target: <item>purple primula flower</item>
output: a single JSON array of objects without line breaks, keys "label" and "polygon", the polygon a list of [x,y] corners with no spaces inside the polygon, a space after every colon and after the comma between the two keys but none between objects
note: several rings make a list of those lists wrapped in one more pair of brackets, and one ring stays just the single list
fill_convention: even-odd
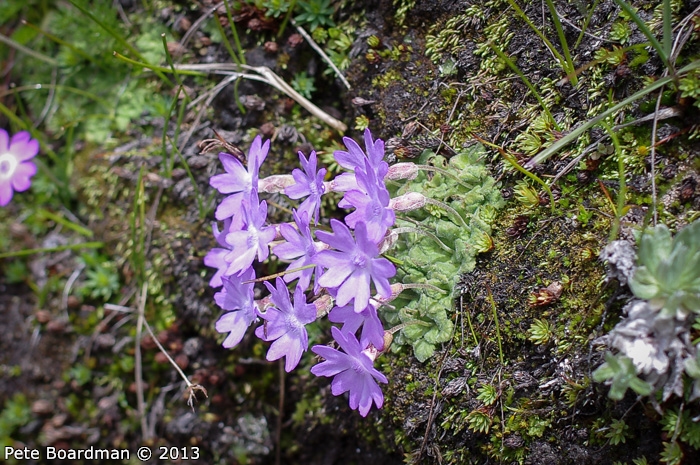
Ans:
[{"label": "purple primula flower", "polygon": [[221,333],[229,333],[222,345],[226,348],[231,348],[237,345],[242,339],[246,330],[255,320],[257,316],[256,310],[257,306],[254,299],[253,283],[245,284],[243,282],[255,279],[255,271],[251,268],[239,277],[222,277],[223,289],[214,296],[216,303],[226,311],[219,319],[216,324],[216,330]]},{"label": "purple primula flower", "polygon": [[261,137],[257,135],[250,148],[247,159],[247,171],[237,158],[227,153],[220,153],[219,157],[227,173],[212,176],[209,184],[223,194],[232,194],[221,201],[215,213],[216,220],[223,220],[233,216],[232,230],[241,229],[243,219],[241,214],[242,201],[250,196],[253,189],[257,190],[259,169],[268,154],[270,143],[269,139],[263,145]]},{"label": "purple primula flower", "polygon": [[311,368],[311,372],[317,376],[334,377],[331,384],[332,394],[337,396],[349,390],[349,404],[352,409],[359,409],[359,414],[366,417],[373,402],[380,409],[383,404],[383,394],[377,382],[388,383],[387,377],[373,367],[376,351],[364,350],[353,334],[343,332],[334,326],[331,330],[333,337],[344,351],[344,353],[330,347],[318,345],[312,348],[313,352],[327,360]]},{"label": "purple primula flower", "polygon": [[227,218],[224,222],[223,232],[219,231],[218,226],[215,222],[212,225],[213,233],[217,241],[223,248],[213,248],[204,258],[204,264],[209,267],[216,268],[217,270],[215,274],[210,280],[209,285],[214,288],[222,286],[222,278],[230,263],[225,260],[226,255],[231,252],[231,248],[225,241],[225,237],[230,227],[231,222],[231,218]]},{"label": "purple primula flower", "polygon": [[368,235],[373,242],[377,243],[382,239],[388,228],[395,224],[395,214],[393,210],[388,208],[390,197],[382,181],[378,181],[367,160],[365,160],[365,170],[358,169],[355,173],[359,189],[346,192],[344,199],[348,204],[357,209],[345,217],[345,222],[350,228],[355,229],[357,222],[362,221],[367,225]]},{"label": "purple primula flower", "polygon": [[266,286],[271,293],[270,299],[275,306],[267,308],[264,313],[259,311],[258,315],[265,320],[265,324],[256,329],[255,334],[261,339],[268,342],[273,341],[266,356],[267,361],[273,361],[285,356],[285,369],[288,373],[297,366],[302,354],[308,347],[308,335],[304,325],[313,322],[316,318],[316,307],[312,304],[307,304],[304,294],[304,290],[299,286],[296,287],[294,295],[294,304],[291,303],[289,292],[282,278],[276,278],[276,288],[265,281]]},{"label": "purple primula flower", "polygon": [[35,163],[30,160],[37,155],[39,148],[39,144],[37,140],[31,138],[30,132],[23,131],[19,132],[10,139],[8,134],[4,129],[0,129],[0,206],[5,206],[9,203],[13,196],[13,191],[20,192],[28,190],[31,184],[30,178],[37,173],[37,169]]},{"label": "purple primula flower", "polygon": [[329,321],[336,323],[342,323],[341,331],[344,333],[356,334],[357,330],[362,327],[360,342],[361,346],[365,347],[371,344],[379,350],[383,350],[384,342],[384,329],[381,322],[378,317],[376,307],[371,303],[360,313],[355,312],[353,306],[349,305],[341,307],[335,306],[328,315]]},{"label": "purple primula flower", "polygon": [[344,306],[354,299],[354,310],[359,313],[367,307],[370,297],[370,279],[381,297],[388,298],[391,294],[391,288],[388,280],[395,275],[396,269],[387,259],[378,257],[377,245],[368,237],[367,226],[362,222],[357,223],[354,238],[346,225],[334,218],[331,222],[333,233],[321,231],[316,232],[317,238],[338,250],[324,250],[316,254],[314,261],[327,269],[319,279],[319,284],[336,293],[336,305]]},{"label": "purple primula flower", "polygon": [[320,212],[321,197],[325,191],[323,180],[327,170],[323,168],[317,171],[317,156],[315,151],[311,151],[308,161],[302,152],[298,152],[303,171],[297,168],[292,171],[296,184],[286,188],[284,192],[288,196],[293,199],[299,199],[303,197],[308,196],[299,207],[299,212],[306,212],[314,221],[317,224]]},{"label": "purple primula flower", "polygon": [[[323,244],[315,242],[312,238],[309,223],[309,215],[305,212],[298,212],[293,209],[293,215],[297,228],[287,223],[280,225],[280,232],[287,242],[282,243],[273,247],[273,251],[280,259],[287,260],[294,260],[289,265],[287,269],[289,270],[309,265],[314,264],[313,259],[317,252],[323,249]],[[305,291],[308,287],[315,271],[316,277],[316,281],[313,292],[317,292],[320,287],[318,284],[318,279],[322,274],[322,268],[317,265],[316,267],[285,274],[284,279],[287,283],[299,278],[298,285]]]},{"label": "purple primula flower", "polygon": [[259,205],[257,192],[254,188],[249,199],[242,200],[242,213],[244,217],[242,230],[230,232],[226,235],[226,241],[233,249],[223,258],[230,263],[224,275],[230,276],[236,273],[240,274],[252,265],[256,255],[259,261],[265,260],[269,254],[269,244],[275,237],[276,233],[274,226],[263,227],[267,217],[267,204],[263,200]]},{"label": "purple primula flower", "polygon": [[[373,142],[371,132],[367,128],[364,134],[364,138],[367,155],[353,139],[346,137],[342,138],[348,151],[334,151],[334,157],[340,166],[349,170],[355,171],[358,169],[364,169],[366,159],[371,167],[377,178],[383,180],[388,171],[388,163],[383,161],[384,155],[384,143],[380,138]],[[334,191],[345,192],[349,190],[357,189],[357,182],[353,173],[343,173],[335,178],[332,183]],[[340,207],[345,208],[344,202],[341,201]]]}]

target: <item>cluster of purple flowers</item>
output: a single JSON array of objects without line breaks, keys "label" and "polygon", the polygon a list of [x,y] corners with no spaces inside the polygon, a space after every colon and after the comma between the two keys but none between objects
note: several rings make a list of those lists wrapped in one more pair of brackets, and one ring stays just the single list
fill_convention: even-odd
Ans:
[{"label": "cluster of purple flowers", "polygon": [[[347,150],[333,153],[339,165],[348,171],[325,183],[326,169],[319,169],[317,155],[312,151],[308,158],[300,152],[301,169],[294,169],[291,175],[279,175],[259,180],[258,172],[269,151],[269,142],[256,137],[248,154],[246,167],[232,155],[221,153],[220,158],[226,172],[212,177],[210,184],[225,196],[216,210],[216,219],[223,222],[223,229],[214,224],[214,234],[220,246],[210,251],[204,259],[205,265],[217,269],[209,285],[222,288],[215,296],[216,303],[225,311],[216,324],[217,331],[228,334],[223,343],[223,347],[232,348],[241,341],[247,328],[257,321],[262,323],[255,330],[255,335],[271,344],[266,357],[270,361],[284,357],[287,373],[295,368],[308,347],[306,325],[327,313],[330,321],[342,326],[332,328],[332,335],[340,349],[317,345],[311,350],[326,360],[310,369],[314,375],[334,378],[331,385],[333,395],[349,392],[349,405],[365,417],[372,405],[383,406],[383,394],[377,383],[387,383],[387,378],[372,366],[377,355],[385,349],[385,332],[377,313],[380,303],[392,299],[392,288],[389,281],[396,273],[394,265],[380,254],[381,243],[396,220],[384,179],[393,177],[385,160],[383,140],[373,140],[368,129],[364,134],[365,151],[351,138],[343,138]],[[276,279],[274,286],[265,281],[270,297],[255,301],[252,281],[256,279],[253,260],[266,260],[271,250],[277,257],[290,263],[284,276]],[[259,200],[259,192],[282,192],[292,199],[304,201],[293,212],[293,222],[275,226],[267,224],[267,203]],[[330,190],[345,193],[338,206],[353,209],[342,221],[331,219],[330,225],[332,232],[317,230],[322,196]],[[313,303],[307,302],[307,294],[316,297]],[[287,285],[293,285],[292,296]]]}]

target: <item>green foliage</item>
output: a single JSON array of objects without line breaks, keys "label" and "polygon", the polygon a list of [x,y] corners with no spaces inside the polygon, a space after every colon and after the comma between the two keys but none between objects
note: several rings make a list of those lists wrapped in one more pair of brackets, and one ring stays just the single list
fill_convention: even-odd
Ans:
[{"label": "green foliage", "polygon": [[336,25],[335,24],[332,18],[335,9],[331,6],[331,0],[308,0],[310,1],[299,0],[298,7],[303,11],[294,18],[299,23],[307,26],[309,30],[313,32],[318,26],[327,26],[331,27]]},{"label": "green foliage", "polygon": [[355,118],[355,129],[359,131],[363,131],[368,127],[370,122],[368,117],[365,115],[360,115]]},{"label": "green foliage", "polygon": [[92,375],[92,370],[88,367],[82,364],[79,364],[69,369],[63,376],[64,381],[75,381],[78,386],[82,386],[86,384],[91,381]]},{"label": "green foliage", "polygon": [[[326,51],[332,61],[340,70],[344,70],[348,68],[350,64],[350,60],[348,54],[351,49],[354,39],[350,36],[354,31],[348,29],[344,31],[336,27],[332,27],[327,30],[328,37],[330,39],[326,45]],[[333,74],[333,70],[329,68],[324,71],[324,75],[329,74],[327,75]],[[316,31],[323,30],[323,29],[320,28]]]},{"label": "green foliage", "polygon": [[[32,24],[19,26],[13,35],[19,38],[18,43],[46,56],[55,57],[58,67],[24,54],[18,54],[13,72],[22,79],[19,95],[23,98],[30,116],[36,118],[48,109],[44,123],[47,130],[53,134],[76,136],[91,142],[102,143],[115,131],[124,131],[130,121],[152,110],[156,92],[143,83],[129,80],[134,71],[113,57],[113,51],[130,54],[129,50],[102,27],[67,2],[54,2],[54,8],[36,9],[44,14],[38,18],[35,11],[25,16]],[[125,42],[132,31],[127,31],[110,2],[75,1],[82,6],[87,6],[92,14]],[[166,28],[150,24],[144,27],[145,33],[135,35],[137,44],[144,52],[144,58],[159,62],[164,55],[160,35]],[[0,26],[14,18],[0,11]],[[0,47],[0,61],[9,53],[8,47]],[[7,10],[20,14],[12,5],[21,3],[10,1]],[[47,34],[38,33],[39,28]]]},{"label": "green foliage", "polygon": [[611,445],[615,445],[626,442],[626,437],[629,432],[629,426],[622,420],[613,420],[610,425],[608,431],[604,436],[609,439]]},{"label": "green foliage", "polygon": [[529,208],[533,208],[539,205],[539,197],[534,189],[528,185],[527,181],[522,180],[518,181],[513,189],[514,194],[516,199],[525,206]]},{"label": "green foliage", "polygon": [[15,261],[8,262],[5,267],[5,278],[9,284],[14,284],[24,282],[27,278],[29,274],[27,267],[24,261],[20,260],[13,260]]},{"label": "green foliage", "polygon": [[117,292],[120,287],[118,271],[114,265],[106,259],[96,254],[83,254],[81,257],[87,268],[86,274],[87,278],[82,284],[81,291],[84,296],[88,296],[94,299],[100,299],[109,300],[113,293]]},{"label": "green foliage", "polygon": [[310,99],[312,94],[316,89],[314,85],[314,78],[309,76],[308,76],[306,72],[302,72],[296,74],[291,82],[292,87],[303,96],[308,99]]},{"label": "green foliage", "polygon": [[480,410],[474,410],[468,414],[467,418],[470,430],[479,433],[488,433],[492,422],[492,418],[486,413]]},{"label": "green foliage", "polygon": [[489,406],[495,403],[498,398],[498,392],[496,388],[492,385],[485,385],[478,389],[477,399],[481,401],[486,405]]},{"label": "green foliage", "polygon": [[628,388],[641,395],[650,395],[653,386],[637,377],[636,369],[630,358],[623,356],[615,356],[608,351],[605,356],[606,362],[593,372],[593,379],[598,382],[611,380],[611,385],[609,393],[609,397],[614,400],[621,400],[624,396]]},{"label": "green foliage", "polygon": [[671,442],[664,442],[664,449],[661,454],[660,461],[669,465],[679,465],[682,463],[683,455],[682,449],[677,441]]},{"label": "green foliage", "polygon": [[553,334],[553,330],[550,324],[547,320],[539,319],[535,319],[532,324],[528,331],[530,341],[537,345],[543,345],[548,343],[551,338]]},{"label": "green foliage", "polygon": [[638,298],[651,301],[651,304],[661,309],[661,313],[673,316],[678,312],[682,315],[700,311],[700,240],[700,220],[696,220],[693,224],[686,226],[672,239],[670,232],[666,226],[661,224],[647,230],[642,235],[639,242],[638,266],[629,287]]},{"label": "green foliage", "polygon": [[23,393],[15,393],[6,403],[0,415],[0,449],[4,450],[5,446],[11,446],[15,443],[11,438],[11,436],[17,428],[28,423],[31,418],[31,411],[29,403],[27,399]]},{"label": "green foliage", "polygon": [[266,9],[265,16],[271,16],[277,18],[287,13],[291,2],[288,0],[265,0],[261,5]]},{"label": "green foliage", "polygon": [[610,38],[622,44],[624,44],[628,42],[632,32],[628,22],[624,21],[618,21],[612,24],[610,34]]},{"label": "green foliage", "polygon": [[[503,206],[500,191],[486,169],[482,160],[484,151],[479,144],[447,160],[443,157],[427,151],[419,158],[419,163],[432,165],[446,171],[434,173],[429,176],[422,170],[415,179],[400,186],[389,186],[393,197],[409,192],[419,192],[429,198],[438,200],[447,204],[461,217],[462,221],[438,206],[429,204],[422,209],[411,211],[403,217],[397,217],[396,227],[417,228],[427,233],[401,233],[393,251],[397,265],[396,282],[429,284],[441,290],[417,289],[405,292],[392,302],[393,308],[384,309],[382,314],[390,325],[407,324],[394,338],[395,345],[412,344],[417,360],[424,361],[432,355],[436,345],[448,341],[452,335],[453,323],[450,317],[454,302],[453,292],[460,276],[474,269],[476,254],[484,241],[483,234],[489,235],[494,209]],[[448,174],[455,174],[459,182]]]},{"label": "green foliage", "polygon": [[694,100],[692,104],[700,108],[700,71],[696,70],[682,77],[679,81],[678,87],[681,92],[681,98],[690,98]]},{"label": "green foliage", "polygon": [[697,450],[700,448],[700,423],[693,421],[691,414],[687,411],[683,411],[679,418],[678,410],[674,409],[670,409],[665,412],[660,422],[662,428],[669,436],[677,438]]}]

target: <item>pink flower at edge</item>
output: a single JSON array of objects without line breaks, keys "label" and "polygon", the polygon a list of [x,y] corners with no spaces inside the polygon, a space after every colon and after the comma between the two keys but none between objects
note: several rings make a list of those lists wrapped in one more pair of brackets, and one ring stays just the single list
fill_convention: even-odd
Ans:
[{"label": "pink flower at edge", "polygon": [[6,206],[11,200],[13,196],[13,191],[20,192],[26,191],[30,187],[31,183],[30,178],[36,174],[37,170],[35,163],[30,160],[37,155],[39,148],[39,144],[37,140],[31,138],[31,135],[27,131],[22,131],[9,138],[9,134],[4,130],[0,128],[0,206]]}]

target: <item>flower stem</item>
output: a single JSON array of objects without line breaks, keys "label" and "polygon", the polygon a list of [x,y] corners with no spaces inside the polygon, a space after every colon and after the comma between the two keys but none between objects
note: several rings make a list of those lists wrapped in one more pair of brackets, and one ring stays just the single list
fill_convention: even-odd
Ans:
[{"label": "flower stem", "polygon": [[416,168],[417,167],[422,170],[436,172],[453,179],[458,183],[469,190],[470,190],[474,187],[468,185],[461,181],[459,177],[453,173],[452,173],[447,170],[433,166],[429,165],[416,164]]},{"label": "flower stem", "polygon": [[465,229],[469,229],[468,225],[457,211],[447,204],[443,202],[426,197],[425,202],[439,207],[453,214],[458,219],[461,224]]},{"label": "flower stem", "polygon": [[400,227],[393,230],[396,234],[407,233],[412,233],[423,234],[433,239],[442,249],[451,254],[455,251],[442,242],[437,236],[430,232],[426,231],[422,229],[409,227]]}]

